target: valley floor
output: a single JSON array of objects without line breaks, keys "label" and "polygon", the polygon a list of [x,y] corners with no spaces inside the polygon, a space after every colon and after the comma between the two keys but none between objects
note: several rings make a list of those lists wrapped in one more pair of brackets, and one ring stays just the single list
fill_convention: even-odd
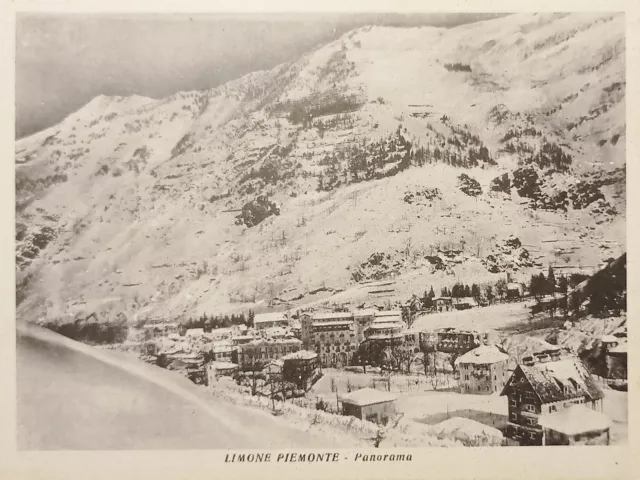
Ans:
[{"label": "valley floor", "polygon": [[425,314],[417,318],[412,326],[412,330],[417,331],[427,331],[445,327],[455,327],[460,329],[479,330],[500,330],[522,325],[526,320],[529,313],[527,306],[528,302],[515,302],[511,303],[496,304],[485,307],[459,311],[440,312],[431,314]]}]

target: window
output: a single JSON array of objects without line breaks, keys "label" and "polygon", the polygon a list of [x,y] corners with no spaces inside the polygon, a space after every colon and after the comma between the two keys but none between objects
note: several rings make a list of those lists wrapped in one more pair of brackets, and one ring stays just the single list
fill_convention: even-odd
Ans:
[{"label": "window", "polygon": [[517,403],[515,397],[511,397],[510,400],[510,405],[514,407],[516,407]]},{"label": "window", "polygon": [[549,405],[549,413],[552,413],[557,411],[557,409],[555,405]]},{"label": "window", "polygon": [[525,404],[524,406],[525,410],[529,411],[530,412],[536,412],[535,405],[529,404]]}]

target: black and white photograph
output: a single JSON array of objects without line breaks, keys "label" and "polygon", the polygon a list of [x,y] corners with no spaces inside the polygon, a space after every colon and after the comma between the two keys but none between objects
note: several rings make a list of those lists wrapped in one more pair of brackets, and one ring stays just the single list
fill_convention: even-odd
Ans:
[{"label": "black and white photograph", "polygon": [[594,446],[628,446],[626,147],[626,14],[610,12],[364,13],[164,13],[18,12],[15,23],[15,194],[16,442],[21,451],[225,450],[225,463],[276,461],[310,463],[334,462],[344,449],[358,449],[353,462],[408,462],[419,448]]}]

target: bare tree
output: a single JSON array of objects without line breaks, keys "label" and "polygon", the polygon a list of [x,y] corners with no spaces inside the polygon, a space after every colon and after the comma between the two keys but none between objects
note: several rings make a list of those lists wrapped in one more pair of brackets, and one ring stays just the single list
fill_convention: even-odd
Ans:
[{"label": "bare tree", "polygon": [[241,375],[240,379],[240,383],[250,388],[251,394],[253,396],[257,395],[258,391],[258,381],[263,378],[262,370],[264,367],[264,362],[257,358],[251,357],[246,364],[245,368],[245,372]]}]

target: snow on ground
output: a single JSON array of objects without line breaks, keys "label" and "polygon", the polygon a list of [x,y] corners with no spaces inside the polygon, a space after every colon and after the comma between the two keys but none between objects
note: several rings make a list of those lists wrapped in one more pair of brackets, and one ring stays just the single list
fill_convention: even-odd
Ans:
[{"label": "snow on ground", "polygon": [[497,429],[464,417],[454,417],[439,423],[433,427],[438,433],[448,435],[454,435],[459,438],[473,439],[480,438],[488,438],[493,444],[500,445],[504,442],[504,437],[501,431]]},{"label": "snow on ground", "polygon": [[447,312],[440,312],[432,314],[425,314],[417,318],[411,328],[414,331],[429,331],[444,327],[454,327],[462,329],[477,330],[500,330],[519,325],[526,321],[529,311],[527,302],[515,302],[511,303],[497,304],[485,307],[474,308],[460,311],[455,310]]},{"label": "snow on ground", "polygon": [[611,429],[611,444],[624,445],[628,443],[628,412],[629,408],[628,401],[628,392],[614,390],[601,385],[605,394],[603,402],[603,412],[612,419],[613,423]]},{"label": "snow on ground", "polygon": [[[410,116],[409,103],[432,103],[434,129],[450,129],[436,119],[444,112],[458,125],[469,124],[497,156],[496,139],[512,120],[499,127],[486,128],[488,110],[503,104],[523,117],[542,106],[564,108],[559,99],[576,92],[570,120],[563,112],[535,119],[543,126],[557,121],[559,127],[599,105],[603,89],[623,80],[623,17],[572,15],[568,18],[552,16],[511,18],[451,29],[406,29],[378,27],[361,29],[312,52],[291,67],[295,77],[290,84],[283,74],[285,67],[245,77],[209,92],[184,92],[159,101],[98,99],[74,117],[46,134],[60,132],[47,142],[41,133],[17,142],[19,170],[41,170],[37,176],[56,173],[68,175],[68,181],[53,185],[25,209],[30,227],[49,225],[59,227],[58,237],[34,260],[28,271],[35,273],[31,295],[19,306],[18,315],[25,318],[67,317],[71,302],[109,317],[119,313],[172,316],[228,313],[263,307],[270,297],[287,292],[291,298],[303,296],[298,305],[317,300],[307,293],[323,285],[341,290],[335,301],[406,300],[408,295],[451,284],[458,279],[472,279],[476,283],[494,281],[505,274],[490,274],[480,261],[496,243],[513,234],[528,247],[543,267],[559,260],[551,245],[541,239],[588,237],[566,262],[599,263],[603,240],[612,240],[617,251],[624,242],[624,222],[595,224],[588,212],[542,213],[486,191],[489,181],[505,168],[474,169],[467,172],[481,183],[485,193],[476,199],[466,196],[456,186],[460,169],[438,164],[413,168],[391,178],[351,185],[329,193],[316,193],[317,178],[298,178],[259,189],[281,202],[281,213],[250,229],[234,225],[234,211],[250,198],[237,180],[278,144],[298,143],[292,155],[314,150],[313,159],[300,158],[300,172],[316,168],[323,151],[334,151],[345,137],[370,142],[395,130],[401,122],[418,145],[431,136],[422,120]],[[306,130],[268,113],[274,102],[315,92],[332,93],[332,86],[356,94],[364,84],[369,102],[361,111],[351,113],[355,126],[321,136],[314,127]],[[389,253],[406,264],[388,297],[372,295],[351,280],[353,269],[375,252]],[[463,257],[450,273],[436,272],[420,262],[440,246],[466,243]],[[581,133],[624,131],[624,112],[611,108],[612,121],[603,126],[600,117],[583,123]],[[402,199],[407,190],[439,187],[443,198],[429,206],[407,205]],[[267,78],[278,86],[277,99],[256,98],[254,104],[238,100]],[[332,59],[343,54],[347,57],[337,63],[356,65],[346,78],[333,82]],[[612,55],[595,76],[588,73],[600,61],[590,55],[610,48]],[[443,65],[448,62],[472,63],[473,73],[449,72]],[[619,141],[612,156],[624,162],[624,141]],[[563,139],[575,146],[585,143],[567,134]],[[232,197],[211,201],[212,196],[231,191]],[[100,303],[106,297],[121,299],[108,305]],[[195,273],[207,261],[204,275]],[[104,102],[113,108],[104,116]],[[383,96],[383,105],[370,101]],[[140,149],[150,156],[142,162]]]}]

